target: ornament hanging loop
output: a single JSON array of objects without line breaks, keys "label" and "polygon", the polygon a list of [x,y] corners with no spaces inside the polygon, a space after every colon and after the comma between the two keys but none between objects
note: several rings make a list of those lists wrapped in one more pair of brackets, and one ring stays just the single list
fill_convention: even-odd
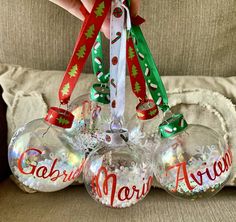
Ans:
[{"label": "ornament hanging loop", "polygon": [[117,120],[113,120],[110,124],[110,131],[113,133],[117,131],[118,130],[122,130],[123,125],[121,121],[118,119]]},{"label": "ornament hanging loop", "polygon": [[47,129],[42,135],[42,138],[47,134],[52,125],[53,124],[50,124]]},{"label": "ornament hanging loop", "polygon": [[164,119],[168,119],[172,117],[174,115],[171,110],[170,107],[167,107],[166,110],[162,110],[164,114]]},{"label": "ornament hanging loop", "polygon": [[128,7],[123,3],[122,2],[122,7],[125,9],[127,18],[125,19],[127,19],[126,26],[127,32],[128,30],[129,34],[132,26],[131,21],[130,11]]}]

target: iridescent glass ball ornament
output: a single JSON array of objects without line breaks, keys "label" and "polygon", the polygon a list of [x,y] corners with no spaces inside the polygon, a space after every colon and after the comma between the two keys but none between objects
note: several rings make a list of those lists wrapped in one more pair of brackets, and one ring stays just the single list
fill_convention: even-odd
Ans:
[{"label": "iridescent glass ball ornament", "polygon": [[72,184],[79,176],[82,170],[82,167],[85,160],[85,154],[82,150],[74,149],[75,144],[72,144],[67,138],[66,129],[71,127],[74,118],[71,113],[65,110],[53,107],[49,111],[45,119],[37,119],[27,124],[16,131],[11,140],[9,147],[9,151],[8,155],[10,168],[13,174],[20,183],[34,190],[44,192],[51,192],[60,190]]},{"label": "iridescent glass ball ornament", "polygon": [[87,159],[83,170],[84,178],[84,182],[87,190],[91,197],[99,203],[105,206],[115,208],[124,208],[132,206],[142,200],[148,193],[151,187],[153,178],[153,172],[147,162],[147,158],[140,147],[130,142],[128,136],[127,130],[121,129],[113,129],[107,131],[105,134],[105,141],[100,144],[100,148],[91,152]]},{"label": "iridescent glass ball ornament", "polygon": [[163,122],[159,127],[162,137],[161,143],[157,147],[154,159],[154,172],[157,180],[165,190],[175,197],[193,200],[203,198],[211,197],[221,190],[229,179],[232,167],[232,154],[229,147],[222,136],[215,131],[207,127],[200,125],[188,125],[182,114],[175,114],[170,118]]},{"label": "iridescent glass ball ornament", "polygon": [[109,124],[111,120],[110,115],[110,108],[109,104],[110,100],[109,96],[110,92],[108,86],[104,84],[94,84],[91,90],[90,94],[86,94],[82,96],[78,97],[70,103],[69,109],[75,117],[71,129],[67,130],[70,135],[76,139],[77,147],[85,150],[89,152],[97,147],[96,146],[101,135],[103,135],[103,132],[109,129]]}]

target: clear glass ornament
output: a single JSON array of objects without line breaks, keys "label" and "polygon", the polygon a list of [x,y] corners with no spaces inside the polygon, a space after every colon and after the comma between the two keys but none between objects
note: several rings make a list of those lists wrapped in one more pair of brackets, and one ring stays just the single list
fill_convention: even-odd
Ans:
[{"label": "clear glass ornament", "polygon": [[158,128],[160,124],[162,121],[162,117],[158,115],[151,119],[146,120],[142,120],[138,118],[137,114],[136,114],[129,120],[127,129],[128,127],[130,141],[131,141],[136,144],[143,145],[141,146],[149,144],[153,139],[154,145],[155,147],[156,145],[155,140],[158,139],[160,139],[159,134],[159,130]]},{"label": "clear glass ornament", "polygon": [[27,124],[16,131],[10,142],[8,155],[10,168],[13,174],[20,183],[34,190],[44,192],[51,192],[63,189],[73,183],[80,175],[85,158],[85,153],[79,149],[74,149],[76,145],[71,143],[71,140],[67,138],[66,132],[63,128],[48,124],[44,119],[37,119]]},{"label": "clear glass ornament", "polygon": [[109,128],[109,123],[111,122],[110,109],[109,104],[105,104],[93,101],[91,98],[90,94],[86,94],[76,98],[69,107],[69,111],[75,116],[73,123],[72,128],[67,130],[69,134],[76,138],[77,147],[87,150],[88,153],[92,150],[88,150],[88,147],[94,149],[98,142],[99,136]]},{"label": "clear glass ornament", "polygon": [[140,103],[136,108],[136,114],[129,120],[128,125],[129,138],[131,142],[141,147],[146,154],[150,156],[148,160],[149,164],[152,165],[152,158],[155,148],[160,141],[161,138],[159,132],[159,126],[162,121],[163,117],[163,112],[159,112],[157,107],[154,101],[152,100],[148,100],[144,103]]},{"label": "clear glass ornament", "polygon": [[83,170],[85,186],[88,192],[94,200],[105,206],[115,208],[125,208],[135,204],[144,198],[148,193],[151,187],[153,178],[153,172],[147,162],[146,156],[145,156],[140,147],[129,142],[128,141],[128,134],[126,131],[114,130],[106,133],[106,141],[100,144],[100,148],[91,152],[87,159]]},{"label": "clear glass ornament", "polygon": [[[232,155],[230,150],[223,137],[213,130],[204,126],[198,125],[189,125],[186,129],[167,138],[163,138],[161,142],[157,147],[156,153],[154,156],[154,172],[157,180],[165,190],[175,197],[193,200],[203,198],[211,197],[221,190],[228,180],[229,179],[232,167]],[[176,126],[168,130],[168,126],[165,133],[172,133],[177,130]]]}]

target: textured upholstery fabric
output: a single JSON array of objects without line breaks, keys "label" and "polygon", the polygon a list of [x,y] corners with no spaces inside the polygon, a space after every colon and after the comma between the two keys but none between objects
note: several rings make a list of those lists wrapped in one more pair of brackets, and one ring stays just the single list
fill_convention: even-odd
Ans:
[{"label": "textured upholstery fabric", "polygon": [[[161,0],[142,0],[141,14],[148,21],[142,26],[162,75],[190,75],[229,76],[236,75],[236,15],[235,11],[236,5],[236,0],[206,0],[202,1],[190,0],[185,1]],[[57,221],[122,221],[136,221],[141,222],[148,221],[169,222],[167,221],[185,222],[214,222],[222,221],[235,222],[236,214],[235,208],[236,196],[236,187],[224,189],[214,199],[198,202],[181,202],[172,198],[163,191],[156,189],[141,203],[132,208],[119,211],[101,207],[91,200],[83,187],[71,187],[65,190],[52,194],[39,193],[30,195],[23,193],[9,180],[0,183],[0,221],[34,221],[38,222]],[[0,63],[10,63],[45,70],[64,70],[73,49],[74,43],[80,28],[80,22],[72,16],[47,0],[0,0]],[[12,91],[5,93],[4,98],[12,98],[7,101],[14,101],[16,93],[19,106],[24,108],[23,104],[32,104],[44,100],[46,104],[55,105],[56,100],[47,96],[57,89],[60,79],[53,80],[52,75],[61,75],[61,72],[46,72],[24,69],[20,67],[0,66],[0,73],[14,72],[14,77],[10,82]],[[224,78],[226,79],[199,77],[193,78],[189,77],[177,79],[176,77],[164,78],[168,88],[173,84],[179,83],[175,87],[186,88],[190,82],[192,87],[210,89],[228,96],[236,104],[236,93],[232,86],[236,83],[235,78]],[[5,112],[5,106],[0,99],[0,177],[8,171],[2,170],[6,162],[6,152],[2,155],[6,142],[7,129],[1,118],[5,119],[5,115],[1,114]],[[46,107],[42,107],[34,113],[28,110],[32,119],[40,114],[44,114]],[[37,89],[29,84],[27,89],[24,84],[28,78],[39,84]],[[42,81],[36,77],[40,75],[48,75],[47,81]],[[92,63],[88,62],[84,71],[90,73]],[[18,93],[14,88],[14,84],[21,86]],[[108,55],[107,44],[104,54]],[[84,87],[88,87],[91,83],[87,82]],[[9,108],[15,104],[7,103]],[[54,89],[50,86],[56,82]],[[19,109],[13,111],[18,115]],[[181,110],[187,109],[186,105]],[[21,125],[24,122],[16,122]],[[19,81],[14,83],[15,78]],[[39,89],[40,93],[34,92]]]},{"label": "textured upholstery fabric", "polygon": [[[141,15],[146,18],[146,23],[142,26],[153,53],[160,71],[161,75],[198,75],[221,76],[231,76],[236,74],[236,11],[236,0],[206,0],[202,1],[190,0],[186,1],[160,0],[141,0]],[[46,0],[34,1],[36,0],[0,0],[0,62],[4,63],[19,64],[23,66],[47,70],[64,70],[72,52],[75,41],[80,28],[80,22],[75,18],[60,8]],[[91,73],[91,64],[89,61],[84,71]],[[106,43],[106,59],[107,57],[107,47]]]},{"label": "textured upholstery fabric", "polygon": [[10,222],[14,221],[19,222],[33,221],[38,222],[54,222],[58,221],[73,222],[77,221],[82,222],[154,222],[235,222],[236,214],[235,208],[236,196],[236,187],[225,189],[212,199],[194,202],[182,201],[175,199],[162,190],[156,189],[152,189],[149,195],[140,203],[128,209],[118,210],[102,207],[92,200],[86,192],[83,186],[70,187],[62,191],[54,193],[47,193],[25,194],[14,185],[9,179],[0,184],[0,222]]},{"label": "textured upholstery fabric", "polygon": [[[201,124],[214,129],[223,135],[228,136],[229,140],[229,144],[232,148],[233,153],[236,153],[236,140],[235,136],[236,130],[236,113],[234,104],[236,103],[236,93],[235,89],[236,81],[236,77],[223,78],[217,77],[192,77],[188,76],[176,77],[163,77],[164,84],[169,91],[169,101],[173,111],[177,113],[183,113],[190,124]],[[57,91],[63,76],[63,71],[43,71],[24,68],[18,66],[0,65],[0,83],[4,90],[3,97],[8,106],[7,116],[9,132],[9,140],[15,130],[24,124],[34,119],[44,117],[47,111],[47,107],[58,105]],[[82,74],[79,82],[73,94],[72,99],[80,95],[88,93],[90,88],[95,81],[95,76]],[[127,120],[134,115],[136,101],[131,91],[129,81],[127,76],[126,95],[126,111],[125,115]],[[236,185],[236,161],[234,161],[234,172],[228,185]],[[232,103],[228,98],[231,98]]]},{"label": "textured upholstery fabric", "polygon": [[9,170],[7,158],[7,139],[6,141],[7,135],[7,126],[6,113],[7,107],[5,103],[2,98],[2,93],[3,91],[1,85],[0,87],[0,181],[7,177],[9,174],[10,173]]}]

